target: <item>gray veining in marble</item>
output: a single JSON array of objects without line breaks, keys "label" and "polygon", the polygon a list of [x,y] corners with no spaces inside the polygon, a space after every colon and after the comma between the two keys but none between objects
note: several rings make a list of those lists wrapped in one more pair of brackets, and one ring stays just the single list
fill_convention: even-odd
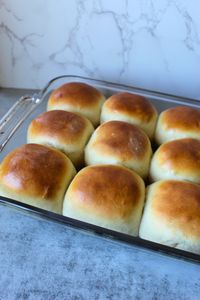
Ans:
[{"label": "gray veining in marble", "polygon": [[105,80],[124,83],[150,89],[200,99],[200,20],[199,16],[200,2],[195,0],[188,1],[184,0],[164,0],[160,1],[144,0],[109,1],[101,0],[60,0],[59,5],[53,0],[20,1],[16,2],[9,0],[0,0],[0,35],[1,53],[0,66],[0,86],[17,87],[40,88],[49,80],[57,75],[66,74],[82,75]]}]

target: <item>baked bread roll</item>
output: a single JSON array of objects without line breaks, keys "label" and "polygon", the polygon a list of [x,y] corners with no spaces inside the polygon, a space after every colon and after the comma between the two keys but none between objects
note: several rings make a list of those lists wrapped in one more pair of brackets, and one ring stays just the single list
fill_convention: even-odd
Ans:
[{"label": "baked bread roll", "polygon": [[105,164],[115,164],[124,166],[133,170],[137,173],[142,177],[145,178],[148,173],[150,160],[152,153],[151,145],[149,139],[145,133],[137,126],[120,121],[109,121],[102,124],[95,130],[90,139],[85,149],[85,159],[86,165]]},{"label": "baked bread roll", "polygon": [[70,112],[59,110],[54,110],[43,113],[34,119],[29,126],[28,130],[27,139],[28,143],[36,143],[40,144],[47,145],[54,147],[66,154],[77,168],[84,164],[84,148],[88,140],[94,129],[90,121],[84,117]]},{"label": "baked bread roll", "polygon": [[96,166],[90,166],[83,169],[75,176],[68,189],[65,196],[63,206],[63,215],[113,230],[129,234],[134,236],[138,236],[138,230],[142,211],[144,202],[145,188],[143,180],[134,172],[123,167],[112,165],[100,165]]},{"label": "baked bread roll", "polygon": [[100,120],[100,116],[101,108],[105,100],[105,98],[101,92],[95,88],[87,84],[78,82],[73,82],[64,84],[52,92],[48,101],[47,110],[64,110],[74,112],[84,116],[90,120],[95,127],[99,124]]},{"label": "baked bread roll", "polygon": [[0,195],[47,210],[58,213],[62,213],[63,198],[68,185],[76,172],[74,167],[69,159],[63,154],[61,152],[46,146],[35,144],[27,144],[15,149],[6,156],[0,165]]},{"label": "baked bread roll", "polygon": [[162,180],[164,181],[159,181],[149,186],[147,190],[147,198],[141,223],[139,232],[139,236],[144,239],[188,251],[200,254],[200,186],[196,184],[182,181],[172,180]]},{"label": "baked bread roll", "polygon": [[183,106],[177,106],[166,110],[161,113],[158,120],[155,132],[155,140],[158,145],[172,140],[189,137],[199,139],[200,141],[200,110],[191,107]]},{"label": "baked bread roll", "polygon": [[154,138],[153,137],[157,118],[157,112],[155,108],[148,99],[142,96],[126,92],[112,95],[103,105],[101,115],[101,123],[112,120],[116,120],[123,121],[136,125],[143,129],[150,139]]},{"label": "baked bread roll", "polygon": [[181,139],[171,141],[161,145],[154,154],[151,161],[150,168],[150,181],[157,181],[163,179],[174,179],[190,181],[196,183],[200,184],[200,141],[195,139],[189,138]]}]

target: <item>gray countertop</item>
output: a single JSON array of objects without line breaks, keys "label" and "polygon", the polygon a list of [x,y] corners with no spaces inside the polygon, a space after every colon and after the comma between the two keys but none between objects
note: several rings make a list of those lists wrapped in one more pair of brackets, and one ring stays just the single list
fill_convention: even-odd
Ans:
[{"label": "gray countertop", "polygon": [[[180,299],[200,299],[200,266],[191,263],[145,251],[122,244],[115,243],[98,237],[91,236],[56,223],[32,217],[6,206],[0,205],[0,299],[85,299],[140,299]],[[21,95],[32,92],[30,91],[6,89],[0,89],[0,118]]]}]

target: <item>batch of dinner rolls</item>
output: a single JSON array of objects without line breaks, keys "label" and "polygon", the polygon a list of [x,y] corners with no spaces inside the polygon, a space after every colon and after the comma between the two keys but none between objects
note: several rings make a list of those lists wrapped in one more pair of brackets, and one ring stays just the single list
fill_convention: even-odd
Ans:
[{"label": "batch of dinner rolls", "polygon": [[52,92],[48,100],[47,110],[32,120],[27,129],[27,143],[15,149],[4,158],[0,165],[0,195],[50,211],[116,231],[191,252],[200,254],[200,110],[188,106],[178,106],[165,110],[159,116],[156,109],[149,100],[142,96],[126,92],[116,93],[106,99],[102,92],[85,83],[77,82],[71,82],[62,85]]}]

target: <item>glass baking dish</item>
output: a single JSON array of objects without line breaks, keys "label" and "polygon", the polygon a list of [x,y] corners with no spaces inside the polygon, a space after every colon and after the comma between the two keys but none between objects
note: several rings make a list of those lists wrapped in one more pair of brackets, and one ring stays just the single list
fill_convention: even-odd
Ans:
[{"label": "glass baking dish", "polygon": [[[193,107],[200,108],[200,102],[197,100],[169,95],[129,86],[122,85],[78,76],[68,75],[63,75],[53,79],[38,93],[24,96],[17,101],[0,121],[0,161],[13,149],[21,145],[26,143],[27,128],[33,118],[46,110],[48,98],[50,94],[54,89],[67,82],[83,82],[91,85],[102,91],[106,98],[115,93],[120,92],[130,92],[144,96],[150,100],[155,106],[159,112],[171,107],[178,105],[186,105]],[[10,199],[0,196],[0,204],[3,205],[9,206],[22,212],[54,221],[59,222],[63,224],[88,233],[92,233],[96,235],[100,235],[105,238],[129,244],[133,246],[183,259],[200,263],[200,255],[159,244],[136,237],[114,231],[77,220],[73,219],[32,206]]]}]

